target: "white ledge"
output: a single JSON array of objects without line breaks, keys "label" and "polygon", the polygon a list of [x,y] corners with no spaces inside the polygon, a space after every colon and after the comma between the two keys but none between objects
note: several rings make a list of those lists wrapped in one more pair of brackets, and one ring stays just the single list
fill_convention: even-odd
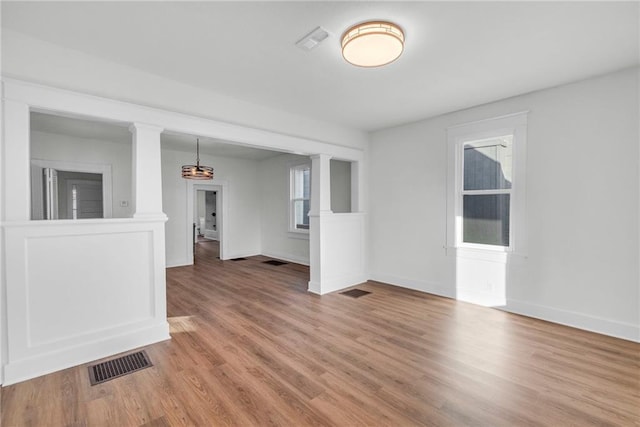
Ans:
[{"label": "white ledge", "polygon": [[118,224],[122,225],[127,224],[166,222],[169,218],[165,214],[159,215],[131,218],[116,218],[94,219],[79,219],[75,220],[69,219],[47,220],[10,221],[7,221],[0,223],[0,227],[4,228],[35,227],[69,226],[92,225],[99,225]]}]

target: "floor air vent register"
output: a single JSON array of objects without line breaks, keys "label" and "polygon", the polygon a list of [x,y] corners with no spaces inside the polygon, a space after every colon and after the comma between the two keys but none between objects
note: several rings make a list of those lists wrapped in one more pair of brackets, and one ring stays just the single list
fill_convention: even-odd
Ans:
[{"label": "floor air vent register", "polygon": [[267,264],[275,266],[279,266],[289,264],[286,262],[275,260],[266,260],[268,261],[263,261],[264,264]]},{"label": "floor air vent register", "polygon": [[348,296],[354,298],[358,298],[371,293],[372,292],[362,290],[360,289],[350,289],[352,290],[345,291],[340,293],[340,294]]},{"label": "floor air vent register", "polygon": [[88,369],[91,385],[97,385],[116,378],[153,366],[148,356],[145,351],[140,351],[135,353],[129,354],[94,365],[90,365]]}]

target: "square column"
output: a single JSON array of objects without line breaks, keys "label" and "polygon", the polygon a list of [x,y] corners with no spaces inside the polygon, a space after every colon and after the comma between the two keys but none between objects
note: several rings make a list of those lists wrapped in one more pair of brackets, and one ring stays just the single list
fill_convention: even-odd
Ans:
[{"label": "square column", "polygon": [[160,137],[163,129],[159,127],[140,123],[134,123],[129,128],[133,135],[132,146],[132,166],[133,204],[134,218],[166,216],[162,210],[161,152]]},{"label": "square column", "polygon": [[323,268],[323,236],[322,217],[332,214],[331,207],[330,176],[330,162],[331,156],[324,154],[310,156],[312,161],[311,172],[311,203],[309,215],[310,271],[310,280],[308,286],[308,291],[322,295],[323,272],[326,268]]},{"label": "square column", "polygon": [[3,138],[4,150],[1,161],[3,193],[2,208],[2,221],[26,221],[30,219],[30,202],[31,198],[30,177],[31,162],[30,157],[30,109],[26,103],[4,99],[3,104],[4,113]]},{"label": "square column", "polygon": [[310,215],[317,215],[323,212],[331,212],[331,194],[330,189],[331,185],[330,176],[330,160],[332,156],[324,154],[317,154],[310,157],[312,161],[311,172],[311,198]]}]

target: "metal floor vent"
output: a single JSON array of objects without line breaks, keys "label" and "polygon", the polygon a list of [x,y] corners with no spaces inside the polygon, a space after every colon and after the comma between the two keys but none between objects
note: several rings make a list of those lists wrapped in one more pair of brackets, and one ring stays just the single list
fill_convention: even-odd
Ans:
[{"label": "metal floor vent", "polygon": [[263,263],[275,266],[279,266],[289,264],[286,262],[275,260],[266,260],[268,261],[263,261]]},{"label": "metal floor vent", "polygon": [[248,259],[244,257],[238,257],[240,258],[235,258],[229,260],[231,261],[243,261]]},{"label": "metal floor vent", "polygon": [[88,367],[91,386],[96,385],[128,374],[140,370],[153,366],[145,350],[130,354],[113,359],[94,365]]},{"label": "metal floor vent", "polygon": [[353,289],[340,293],[343,295],[350,296],[348,297],[358,298],[365,295],[369,294],[372,292],[362,290],[360,289]]}]

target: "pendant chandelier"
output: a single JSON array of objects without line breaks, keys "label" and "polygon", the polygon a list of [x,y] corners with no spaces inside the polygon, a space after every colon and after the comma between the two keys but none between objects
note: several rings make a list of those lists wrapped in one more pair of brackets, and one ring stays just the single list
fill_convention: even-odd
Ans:
[{"label": "pendant chandelier", "polygon": [[213,179],[214,171],[212,167],[208,166],[201,166],[199,162],[199,138],[197,138],[197,154],[196,165],[182,165],[182,177],[186,179],[201,180],[209,180]]}]

